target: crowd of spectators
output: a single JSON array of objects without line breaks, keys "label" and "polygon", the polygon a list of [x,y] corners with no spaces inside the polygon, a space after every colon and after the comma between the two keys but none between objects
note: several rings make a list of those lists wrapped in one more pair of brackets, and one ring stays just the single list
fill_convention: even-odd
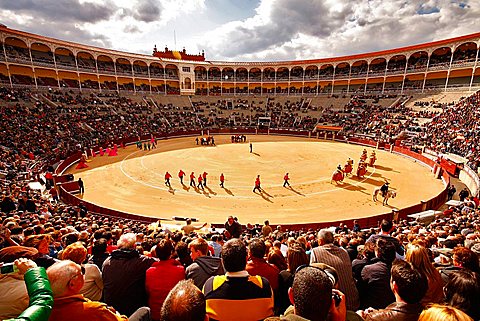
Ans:
[{"label": "crowd of spectators", "polygon": [[[480,221],[475,200],[469,196],[461,207],[449,209],[430,224],[402,221],[395,223],[386,220],[376,229],[362,230],[358,225],[350,227],[345,225],[326,230],[287,231],[269,226],[268,221],[262,228],[250,225],[245,229],[231,217],[225,229],[236,228],[232,235],[212,228],[184,233],[163,228],[160,224],[148,224],[89,213],[84,206],[72,206],[51,200],[38,190],[31,189],[29,183],[38,179],[37,175],[71,152],[93,144],[105,144],[127,133],[137,135],[210,124],[201,104],[184,109],[170,104],[155,104],[116,95],[82,95],[66,92],[33,93],[29,91],[0,88],[0,112],[2,116],[0,146],[1,199],[0,204],[0,261],[4,264],[15,262],[19,272],[0,275],[0,319],[17,318],[25,310],[39,309],[39,320],[46,320],[45,310],[52,307],[49,296],[55,300],[50,320],[85,320],[98,315],[109,320],[149,320],[193,320],[206,314],[212,319],[227,320],[277,319],[286,320],[325,320],[327,316],[335,320],[426,320],[433,315],[456,315],[450,320],[480,320],[479,254],[480,250]],[[377,96],[354,96],[342,111],[324,110],[320,120],[344,125],[345,132],[392,136],[411,125],[420,117],[433,119],[426,125],[428,136],[417,136],[418,143],[432,144],[438,151],[454,152],[467,157],[475,164],[479,155],[475,137],[478,124],[476,118],[480,94],[476,93],[454,105],[446,105],[440,114],[408,110],[402,104],[386,107],[379,106]],[[311,129],[318,121],[301,114],[303,109],[310,110],[306,101],[300,100],[281,104],[268,99],[264,105],[242,107],[255,110],[258,116],[271,115],[272,123],[280,127]],[[43,286],[42,301],[35,300],[37,291],[31,291],[32,272],[42,281],[42,268],[46,269],[51,291]],[[399,128],[385,128],[397,119]],[[36,262],[26,264],[24,258]]]}]

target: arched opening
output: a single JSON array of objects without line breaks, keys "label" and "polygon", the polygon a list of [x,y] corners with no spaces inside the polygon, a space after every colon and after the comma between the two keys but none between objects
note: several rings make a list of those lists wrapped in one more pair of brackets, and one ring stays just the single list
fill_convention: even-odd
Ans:
[{"label": "arched opening", "polygon": [[27,64],[31,63],[30,59],[29,50],[25,42],[17,38],[13,37],[7,37],[4,44],[6,52],[7,60],[10,62],[17,62]]},{"label": "arched opening", "polygon": [[148,78],[148,67],[146,63],[143,61],[137,60],[133,62],[134,75],[135,77],[142,76],[147,76]]},{"label": "arched opening", "polygon": [[325,65],[323,65],[320,67],[319,74],[319,78],[322,79],[330,79],[333,77],[334,69],[333,65],[329,64]]},{"label": "arched opening", "polygon": [[227,67],[222,70],[222,81],[225,82],[233,82],[234,80],[234,72],[233,68]]},{"label": "arched opening", "polygon": [[73,52],[68,49],[64,48],[56,48],[55,51],[55,60],[57,68],[61,69],[65,69],[76,70],[76,66],[75,57],[73,53]]},{"label": "arched opening", "polygon": [[295,80],[299,81],[297,80],[303,81],[303,78],[304,72],[303,68],[299,66],[296,66],[292,68],[290,72],[290,80],[294,81]]},{"label": "arched opening", "polygon": [[239,82],[246,82],[248,78],[248,72],[246,68],[238,68],[235,73],[236,81]]},{"label": "arched opening", "polygon": [[276,74],[276,80],[279,81],[288,81],[289,79],[289,72],[288,68],[284,67],[281,67],[277,69]]},{"label": "arched opening", "polygon": [[338,64],[335,69],[335,78],[337,79],[348,78],[350,70],[350,67],[349,63],[344,62],[339,64]]},{"label": "arched opening", "polygon": [[207,72],[206,68],[201,66],[196,66],[194,70],[195,78],[196,81],[206,81],[207,79]]},{"label": "arched opening", "polygon": [[188,90],[191,90],[192,88],[192,83],[190,78],[188,77],[186,77],[184,81],[184,88]]},{"label": "arched opening", "polygon": [[451,48],[447,47],[437,48],[430,56],[430,61],[428,69],[431,70],[438,70],[448,68],[450,63],[451,57],[452,55]]},{"label": "arched opening", "polygon": [[99,73],[108,74],[115,74],[115,68],[114,64],[113,59],[105,55],[99,55],[97,58],[97,64]]},{"label": "arched opening", "polygon": [[270,67],[268,67],[263,70],[263,82],[268,82],[275,81],[275,69]]},{"label": "arched opening", "polygon": [[[152,62],[149,67],[150,71],[150,77],[153,78],[159,78],[163,79],[164,77],[164,69],[162,65],[158,63]],[[164,89],[164,86],[163,87]]]},{"label": "arched opening", "polygon": [[[165,68],[166,78],[169,79],[179,79],[178,74],[178,70],[177,66],[172,64],[167,64]],[[177,83],[177,89],[178,87],[178,81]]]},{"label": "arched opening", "polygon": [[258,68],[251,68],[249,72],[249,80],[250,82],[261,81],[261,70]]},{"label": "arched opening", "polygon": [[32,68],[30,67],[14,65],[10,65],[10,71],[12,82],[15,86],[15,84],[22,85],[35,85],[34,76],[34,74]]},{"label": "arched opening", "polygon": [[410,72],[414,72],[425,71],[427,66],[428,60],[428,53],[425,51],[419,51],[421,52],[416,52],[413,54],[408,58],[408,62],[407,71]]},{"label": "arched opening", "polygon": [[310,65],[312,66],[308,66],[305,70],[305,77],[306,81],[307,79],[312,80],[316,80],[318,77],[318,67],[316,66]]},{"label": "arched opening", "polygon": [[390,74],[394,74],[403,73],[405,70],[406,65],[407,61],[405,55],[397,55],[392,57],[391,57],[389,61],[388,62],[387,69],[387,73]]},{"label": "arched opening", "polygon": [[30,48],[32,56],[32,60],[35,65],[54,67],[53,53],[52,52],[50,48],[44,44],[38,43],[33,43]]},{"label": "arched opening", "polygon": [[379,75],[384,75],[386,70],[387,63],[385,58],[377,58],[373,60],[372,60],[369,66],[369,78],[370,76]]},{"label": "arched opening", "polygon": [[462,44],[455,49],[455,51],[453,55],[452,67],[459,67],[469,65],[473,65],[475,61],[477,54],[477,45],[473,42],[470,42]]},{"label": "arched opening", "polygon": [[361,60],[353,63],[351,69],[351,77],[356,77],[354,78],[363,77],[366,75],[368,68],[368,64],[366,60]]},{"label": "arched opening", "polygon": [[[122,58],[118,58],[116,61],[116,67],[117,75],[123,75],[132,76],[132,68],[130,62],[126,59]],[[118,83],[119,83],[120,86],[120,80]],[[133,84],[132,87],[133,89]]]},{"label": "arched opening", "polygon": [[93,57],[90,53],[84,52],[79,52],[78,54],[77,52],[77,57],[78,69],[83,71],[96,72],[95,61]]},{"label": "arched opening", "polygon": [[221,74],[220,69],[216,67],[213,67],[208,69],[208,80],[211,81],[220,81],[221,79]]}]

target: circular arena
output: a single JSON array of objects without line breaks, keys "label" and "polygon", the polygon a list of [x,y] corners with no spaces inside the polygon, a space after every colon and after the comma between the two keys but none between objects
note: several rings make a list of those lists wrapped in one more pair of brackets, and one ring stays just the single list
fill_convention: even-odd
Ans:
[{"label": "circular arena", "polygon": [[[115,157],[91,157],[86,169],[68,171],[85,181],[86,192],[80,197],[91,203],[124,212],[166,219],[174,217],[193,217],[203,222],[222,223],[228,215],[235,215],[241,222],[261,223],[267,216],[273,223],[293,225],[300,223],[329,222],[372,216],[411,206],[438,195],[444,188],[442,181],[435,178],[430,168],[416,160],[377,149],[377,161],[373,167],[369,167],[366,175],[360,178],[355,175],[348,175],[343,182],[332,182],[332,173],[339,164],[344,164],[349,157],[355,161],[354,169],[365,146],[323,140],[284,136],[254,135],[248,136],[253,148],[250,154],[248,143],[232,143],[229,135],[215,136],[216,146],[195,145],[195,137],[177,138],[159,141],[157,148],[145,151],[134,146],[119,150],[119,155]],[[372,200],[372,191],[386,181],[390,182],[391,189],[397,191],[397,198],[391,199],[388,207]],[[189,176],[192,171],[196,177],[203,172],[207,172],[207,186],[203,189],[191,186]],[[261,176],[262,192],[252,192],[257,174]],[[171,188],[165,185],[164,177],[167,171],[172,175]],[[177,174],[181,168],[186,174],[182,186]],[[291,187],[283,186],[285,173],[289,173]],[[219,177],[222,172],[225,177],[225,188],[219,187]],[[375,149],[368,147],[369,154]]]}]

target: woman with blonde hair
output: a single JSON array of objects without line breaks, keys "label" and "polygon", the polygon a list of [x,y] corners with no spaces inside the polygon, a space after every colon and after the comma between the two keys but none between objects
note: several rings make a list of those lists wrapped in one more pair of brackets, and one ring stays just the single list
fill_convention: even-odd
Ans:
[{"label": "woman with blonde hair", "polygon": [[84,272],[84,277],[85,281],[83,286],[79,293],[83,294],[87,298],[93,301],[99,301],[102,296],[103,286],[103,282],[101,273],[98,267],[94,264],[83,264],[86,260],[87,254],[87,250],[81,242],[76,242],[67,246],[64,250],[62,256],[62,260],[70,260],[82,266],[82,272]]},{"label": "woman with blonde hair", "polygon": [[428,282],[428,288],[427,292],[424,297],[421,301],[422,304],[435,303],[440,303],[443,299],[443,283],[442,278],[440,274],[435,268],[432,263],[427,249],[419,244],[414,243],[408,245],[405,260],[410,263],[421,273],[427,278]]},{"label": "woman with blonde hair", "polygon": [[434,304],[427,309],[422,312],[418,320],[419,321],[474,321],[469,316],[460,310],[450,306]]}]

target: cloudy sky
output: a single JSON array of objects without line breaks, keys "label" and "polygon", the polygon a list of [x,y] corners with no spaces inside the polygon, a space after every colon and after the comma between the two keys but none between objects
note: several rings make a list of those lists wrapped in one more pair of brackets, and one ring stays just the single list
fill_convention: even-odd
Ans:
[{"label": "cloudy sky", "polygon": [[[387,49],[458,36],[480,31],[480,0],[362,0],[358,1],[340,0],[0,0],[0,22],[11,28],[71,41],[130,52],[151,54],[154,43],[161,50],[166,45],[171,49],[181,50],[184,46],[189,53],[197,53],[204,49],[208,60],[251,61],[286,60],[324,58]],[[174,32],[177,38],[175,47]]]}]

